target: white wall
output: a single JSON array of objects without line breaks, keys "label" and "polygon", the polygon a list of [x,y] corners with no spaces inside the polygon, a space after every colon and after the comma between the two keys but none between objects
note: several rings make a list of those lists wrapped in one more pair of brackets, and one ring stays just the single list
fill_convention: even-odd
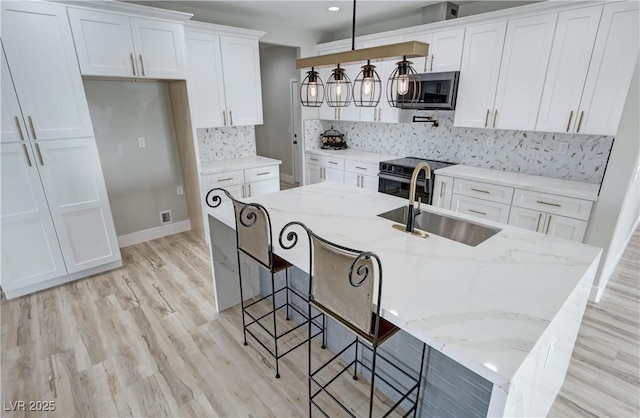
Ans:
[{"label": "white wall", "polygon": [[[172,210],[173,223],[188,219],[185,195],[178,196],[176,187],[183,184],[179,156],[175,134],[167,84],[162,82],[107,81],[85,80],[84,85],[92,120],[116,230],[118,236],[129,234],[160,226],[159,211]],[[138,137],[145,137],[146,148],[138,147]]]},{"label": "white wall", "polygon": [[262,81],[263,116],[264,124],[255,128],[257,154],[281,160],[280,173],[285,176],[293,176],[291,129],[290,86],[290,79],[298,77],[298,72],[295,68],[295,61],[297,57],[297,52],[295,48],[266,44],[260,42],[260,66]]},{"label": "white wall", "polygon": [[594,284],[592,299],[598,302],[612,274],[640,217],[640,186],[638,178],[640,147],[640,123],[638,117],[640,113],[639,95],[640,89],[638,61],[635,68],[625,106],[610,157],[598,200],[593,210],[585,242],[600,247],[604,250],[602,260]]}]

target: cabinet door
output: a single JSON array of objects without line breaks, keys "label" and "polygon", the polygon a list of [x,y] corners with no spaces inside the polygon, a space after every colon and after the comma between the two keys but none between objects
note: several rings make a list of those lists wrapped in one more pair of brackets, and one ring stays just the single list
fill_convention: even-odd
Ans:
[{"label": "cabinet door", "polygon": [[183,24],[136,18],[130,18],[131,29],[139,71],[143,77],[163,79],[185,79],[186,71],[186,65],[184,41],[184,31]]},{"label": "cabinet door", "polygon": [[328,181],[335,182],[344,183],[344,170],[340,169],[333,168],[327,167],[323,167],[324,172],[323,181]]},{"label": "cabinet door", "polygon": [[226,107],[229,115],[228,124],[232,126],[259,125],[263,123],[259,52],[258,41],[254,39],[238,38],[226,36],[221,36],[220,40],[222,55]]},{"label": "cabinet door", "polygon": [[[360,174],[361,178],[360,182],[361,188],[374,191],[378,191],[378,184],[379,180],[377,176],[361,175]],[[346,179],[346,172],[345,174],[345,181]]]},{"label": "cabinet door", "polygon": [[49,139],[89,137],[93,136],[93,130],[66,11],[65,6],[32,2],[20,2],[2,1],[2,42],[21,108],[30,128],[29,135],[40,140]]},{"label": "cabinet door", "polygon": [[361,175],[351,172],[345,172],[344,175],[344,184],[349,185],[355,187],[360,187],[360,179]]},{"label": "cabinet door", "polygon": [[26,286],[61,276],[67,273],[58,241],[36,165],[35,158],[29,143],[2,144],[0,165],[1,239],[1,284],[5,290]]},{"label": "cabinet door", "polygon": [[306,166],[307,174],[306,178],[307,180],[307,184],[314,184],[319,183],[323,181],[323,170],[324,170],[321,166],[307,163]]},{"label": "cabinet door", "polygon": [[541,232],[546,224],[547,219],[547,215],[541,212],[513,206],[511,208],[508,223],[510,225],[538,232]]},{"label": "cabinet door", "polygon": [[323,102],[319,109],[319,119],[324,120],[338,120],[337,109],[333,107],[329,107],[327,104],[327,91],[326,84],[332,72],[332,68],[326,67],[316,69],[320,78],[325,86],[325,90]]},{"label": "cabinet door", "polygon": [[129,77],[141,75],[135,63],[136,60],[129,19],[127,16],[118,15],[93,11],[69,8],[68,13],[82,75],[114,76]]},{"label": "cabinet door", "polygon": [[220,48],[220,36],[212,33],[185,31],[185,37],[187,60],[187,83],[193,128],[221,127],[225,125],[226,117],[225,113],[226,109],[224,94],[224,84],[221,53]]},{"label": "cabinet door", "polygon": [[[396,65],[400,58],[371,61],[376,67],[375,69],[379,76],[381,81],[381,92],[380,101],[377,107],[370,108],[368,107],[362,107],[360,110],[360,120],[371,122],[396,123],[399,121],[400,109],[392,106],[388,103],[387,96],[387,80],[395,69]],[[399,43],[404,40],[398,38],[396,39],[388,39],[384,41],[367,42],[363,44],[363,48],[367,48],[389,44]],[[418,59],[414,59],[416,62]]]},{"label": "cabinet door", "polygon": [[502,53],[507,24],[505,21],[490,24],[468,27],[465,36],[456,108],[454,119],[454,126],[483,128],[492,126],[492,114],[498,81]]},{"label": "cabinet door", "polygon": [[454,182],[453,178],[442,176],[437,174],[435,177],[433,193],[432,205],[435,206],[446,209],[450,209],[453,190],[453,186]]},{"label": "cabinet door", "polygon": [[562,132],[573,132],[578,114],[578,109],[580,102],[602,11],[602,5],[566,11],[559,13],[557,29],[554,37],[552,50],[536,127],[537,131]]},{"label": "cabinet door", "polygon": [[111,212],[96,145],[94,138],[84,139],[49,141],[35,144],[38,157],[38,166],[68,272],[71,273],[119,260],[120,254]]},{"label": "cabinet door", "polygon": [[2,63],[1,72],[1,104],[0,109],[1,113],[0,138],[1,143],[22,141],[26,139],[26,129],[18,101],[3,51],[0,51],[2,53],[1,58]]},{"label": "cabinet door", "polygon": [[586,221],[578,220],[561,216],[549,214],[546,224],[545,233],[549,235],[575,241],[582,242],[586,231],[587,223]]},{"label": "cabinet door", "polygon": [[459,71],[461,66],[461,61],[465,32],[465,28],[461,28],[452,30],[433,33],[432,43],[430,49],[430,53],[429,72]]},{"label": "cabinet door", "polygon": [[509,218],[510,206],[508,205],[477,199],[470,197],[453,194],[451,205],[451,210],[469,215],[502,223],[507,223]]},{"label": "cabinet door", "polygon": [[541,100],[542,93],[557,17],[556,13],[511,20],[508,24],[494,109],[494,127],[504,129],[534,130]]},{"label": "cabinet door", "polygon": [[586,81],[579,112],[576,132],[588,134],[609,135],[615,135],[617,130],[638,55],[639,43],[638,2],[622,2],[605,5],[602,16]]},{"label": "cabinet door", "polygon": [[246,184],[247,189],[246,192],[248,197],[259,196],[280,191],[280,186],[279,179],[270,179],[268,180],[252,182]]}]

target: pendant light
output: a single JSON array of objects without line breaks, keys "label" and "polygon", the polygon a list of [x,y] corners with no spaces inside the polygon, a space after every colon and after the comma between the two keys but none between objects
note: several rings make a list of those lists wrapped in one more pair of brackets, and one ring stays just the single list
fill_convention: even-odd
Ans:
[{"label": "pendant light", "polygon": [[390,76],[387,82],[387,98],[388,102],[391,106],[401,108],[405,105],[416,103],[421,94],[421,84],[417,79],[417,71],[412,67],[412,63],[403,56],[403,60],[398,62],[395,69]]},{"label": "pendant light", "polygon": [[362,107],[376,107],[380,101],[382,90],[382,83],[374,65],[368,60],[366,65],[362,66],[362,69],[356,78],[353,83],[353,99],[355,106]]},{"label": "pendant light", "polygon": [[338,65],[333,71],[326,84],[326,102],[329,107],[346,107],[350,105],[352,98],[352,86],[351,81],[345,72],[345,70]]},{"label": "pendant light", "polygon": [[324,85],[319,76],[319,73],[312,67],[310,71],[308,71],[306,76],[301,85],[300,92],[300,98],[302,106],[309,107],[319,107],[322,105],[324,98]]}]

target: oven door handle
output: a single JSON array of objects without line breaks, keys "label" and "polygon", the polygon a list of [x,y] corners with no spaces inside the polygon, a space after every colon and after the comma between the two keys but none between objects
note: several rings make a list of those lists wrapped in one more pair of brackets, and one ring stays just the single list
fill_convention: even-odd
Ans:
[{"label": "oven door handle", "polygon": [[[410,184],[411,180],[403,177],[398,177],[396,176],[379,173],[378,176],[381,180],[382,179],[393,181],[396,181],[405,184]],[[427,185],[426,184],[425,180],[419,180],[417,183],[418,186],[424,187]]]}]

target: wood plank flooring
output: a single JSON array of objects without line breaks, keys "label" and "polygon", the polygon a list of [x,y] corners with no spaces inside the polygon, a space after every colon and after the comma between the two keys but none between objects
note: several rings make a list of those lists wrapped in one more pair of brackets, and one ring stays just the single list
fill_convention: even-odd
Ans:
[{"label": "wood plank flooring", "polygon": [[[307,355],[304,346],[281,360],[281,378],[276,380],[273,359],[255,344],[243,347],[239,309],[231,309],[221,314],[215,313],[207,247],[194,233],[188,232],[129,247],[123,249],[124,268],[17,299],[1,301],[1,394],[0,413],[3,417],[24,416],[88,417],[143,416],[268,416],[279,417],[307,415]],[[567,378],[550,416],[639,416],[640,287],[638,274],[640,270],[640,234],[637,230],[599,305],[588,306]],[[17,401],[46,401],[56,401],[54,412],[10,411]],[[337,392],[346,396],[363,412],[365,390],[347,390],[339,386]],[[321,357],[329,354],[316,349]],[[386,402],[381,396],[376,403]]]}]

